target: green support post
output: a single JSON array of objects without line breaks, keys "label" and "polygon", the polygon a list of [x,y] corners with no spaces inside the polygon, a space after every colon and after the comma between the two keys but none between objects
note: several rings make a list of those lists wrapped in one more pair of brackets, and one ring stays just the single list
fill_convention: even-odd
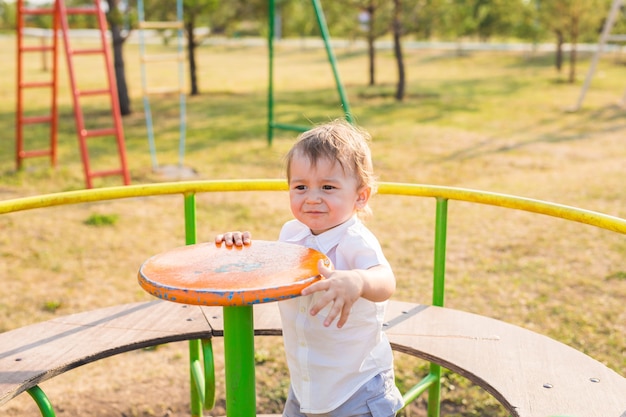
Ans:
[{"label": "green support post", "polygon": [[[444,303],[445,285],[446,249],[447,229],[448,200],[443,198],[437,198],[436,209],[434,260],[433,294],[432,305],[443,307]],[[442,371],[441,366],[431,362],[429,376],[434,380],[433,384],[429,386],[428,405],[428,409],[427,413],[428,417],[440,417],[441,388],[441,379]]]},{"label": "green support post", "polygon": [[194,364],[199,363],[200,359],[200,340],[189,340],[188,344],[189,348],[190,376],[190,385],[191,417],[203,417],[203,402],[202,393],[205,387],[199,386],[199,382],[208,383],[205,381],[199,381],[194,374]]},{"label": "green support post", "polygon": [[[190,381],[191,413],[192,417],[202,417],[203,413],[203,399],[200,393],[205,389],[197,385],[199,381],[194,377],[193,364],[199,362],[201,357],[201,344],[200,340],[189,340],[189,347],[190,375]],[[194,193],[184,194],[184,208],[185,230],[185,237],[186,245],[190,245],[195,244],[197,240],[196,221],[196,202]]]},{"label": "green support post", "polygon": [[190,245],[195,244],[197,240],[196,221],[196,202],[194,193],[189,193],[184,195],[185,234],[186,245]]},{"label": "green support post", "polygon": [[28,393],[33,399],[37,405],[41,413],[42,417],[56,417],[55,412],[47,396],[39,386],[35,386],[27,390]]},{"label": "green support post", "polygon": [[434,256],[434,264],[433,293],[432,304],[436,306],[443,307],[444,303],[445,287],[446,250],[447,238],[447,222],[448,200],[441,198],[437,198],[436,209],[435,239]]},{"label": "green support post", "polygon": [[436,375],[430,373],[420,381],[414,386],[407,391],[403,396],[404,408],[411,403],[420,396],[434,384],[438,384],[439,380]]},{"label": "green support post", "polygon": [[256,417],[255,365],[254,360],[254,339],[253,306],[224,306],[223,310],[224,314],[224,340],[226,399],[226,417]]}]

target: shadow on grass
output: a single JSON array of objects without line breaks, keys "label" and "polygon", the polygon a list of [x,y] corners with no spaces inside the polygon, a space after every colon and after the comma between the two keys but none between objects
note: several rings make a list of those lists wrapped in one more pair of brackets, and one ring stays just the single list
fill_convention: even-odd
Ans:
[{"label": "shadow on grass", "polygon": [[[596,135],[622,131],[626,128],[626,120],[623,115],[623,107],[615,105],[610,105],[591,111],[579,111],[580,115],[575,115],[565,111],[559,116],[548,117],[533,123],[525,128],[518,129],[516,133],[511,134],[504,139],[506,143],[502,144],[504,138],[498,137],[491,137],[470,147],[459,150],[445,157],[432,162],[440,162],[456,160],[465,160],[480,157],[491,154],[503,153],[543,143],[556,143],[592,140]],[[525,133],[532,130],[537,130],[541,126],[541,132],[528,139]]]}]

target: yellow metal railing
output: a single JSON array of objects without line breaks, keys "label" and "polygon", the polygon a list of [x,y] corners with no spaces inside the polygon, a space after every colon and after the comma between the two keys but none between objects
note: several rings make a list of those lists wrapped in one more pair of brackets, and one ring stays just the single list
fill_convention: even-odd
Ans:
[{"label": "yellow metal railing", "polygon": [[[64,192],[0,201],[0,214],[39,208],[127,198],[174,194],[193,194],[211,192],[252,191],[280,191],[287,190],[287,185],[284,180],[274,179],[262,179],[258,180],[232,180],[198,181],[127,186]],[[587,224],[613,231],[626,234],[626,220],[596,212],[549,202],[508,195],[475,190],[451,187],[415,184],[383,182],[378,185],[378,194],[430,197],[470,202],[521,210],[547,215]]]}]

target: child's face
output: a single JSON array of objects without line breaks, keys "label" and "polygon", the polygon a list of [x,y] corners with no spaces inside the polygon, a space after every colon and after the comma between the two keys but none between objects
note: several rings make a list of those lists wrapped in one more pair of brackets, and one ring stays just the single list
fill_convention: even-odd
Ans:
[{"label": "child's face", "polygon": [[357,179],[352,175],[346,175],[339,163],[322,158],[313,166],[309,158],[296,152],[291,162],[290,169],[289,193],[291,210],[296,219],[308,226],[315,236],[343,223],[353,216],[356,210],[366,205],[370,195],[370,189],[363,186],[361,190],[357,190]]}]

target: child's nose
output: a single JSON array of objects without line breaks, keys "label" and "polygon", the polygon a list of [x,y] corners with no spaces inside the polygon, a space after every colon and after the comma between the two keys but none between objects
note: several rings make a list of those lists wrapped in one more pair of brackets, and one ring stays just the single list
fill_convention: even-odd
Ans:
[{"label": "child's nose", "polygon": [[319,192],[315,190],[311,190],[307,193],[306,197],[306,201],[310,203],[318,203],[322,201],[321,196]]}]

